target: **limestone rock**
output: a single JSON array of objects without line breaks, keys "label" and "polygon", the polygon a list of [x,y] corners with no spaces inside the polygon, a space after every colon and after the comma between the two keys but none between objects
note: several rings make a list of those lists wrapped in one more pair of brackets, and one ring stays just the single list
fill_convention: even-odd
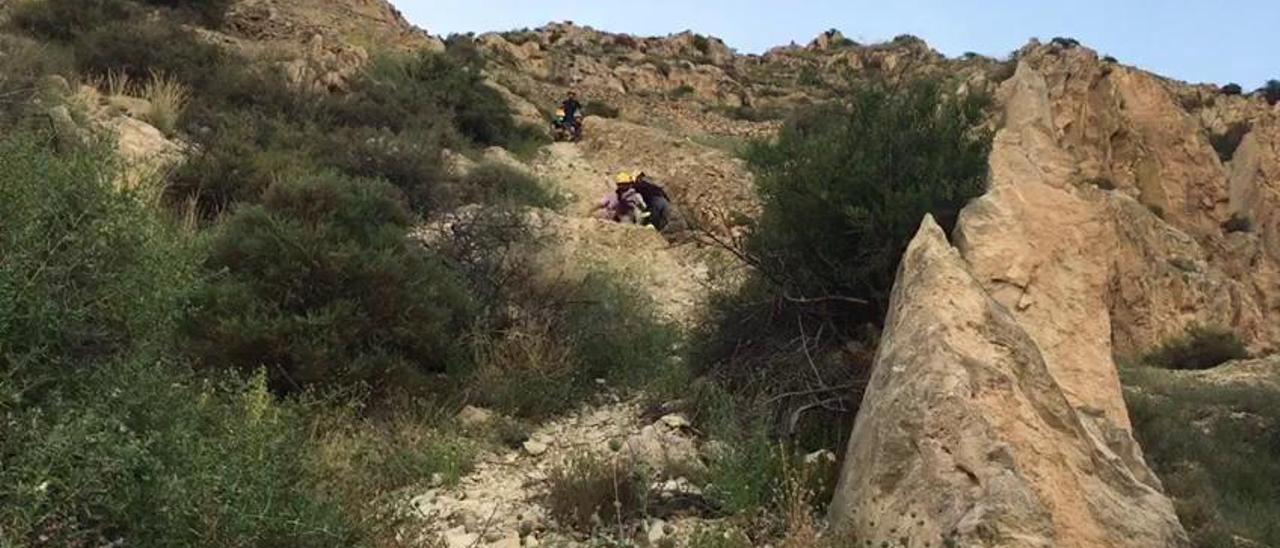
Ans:
[{"label": "limestone rock", "polygon": [[532,456],[539,456],[545,454],[548,449],[548,444],[534,440],[524,441],[522,446],[526,453]]},{"label": "limestone rock", "polygon": [[989,295],[931,218],[927,218],[903,257],[874,371],[853,432],[830,515],[836,529],[876,543],[906,538],[909,546],[940,546],[949,541],[961,546],[1040,547],[1179,547],[1188,543],[1171,504],[1146,468],[1109,450],[1077,414],[1051,373],[1037,341],[1021,326],[1018,318]]},{"label": "limestone rock", "polygon": [[484,427],[492,423],[495,418],[495,413],[489,410],[469,405],[466,405],[455,417],[459,425],[465,428],[472,429]]}]

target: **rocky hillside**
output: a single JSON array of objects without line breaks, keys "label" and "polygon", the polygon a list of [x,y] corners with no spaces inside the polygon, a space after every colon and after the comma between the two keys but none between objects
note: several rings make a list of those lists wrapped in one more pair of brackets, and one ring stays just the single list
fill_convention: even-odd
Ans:
[{"label": "rocky hillside", "polygon": [[[715,38],[686,32],[664,38],[609,34],[566,22],[536,29],[480,35],[475,41],[489,60],[489,84],[502,91],[524,121],[538,124],[567,88],[579,90],[593,115],[583,153],[601,171],[640,167],[660,176],[693,213],[732,229],[735,217],[756,212],[749,174],[720,150],[742,138],[770,135],[787,111],[833,98],[848,81],[874,74],[892,79],[929,75],[949,79],[958,89],[984,90],[996,96],[990,189],[964,211],[951,248],[936,230],[926,227],[904,266],[873,382],[850,445],[846,474],[832,510],[834,524],[855,529],[859,538],[878,538],[907,530],[925,532],[919,538],[948,538],[1001,546],[1182,545],[1187,539],[1132,437],[1116,359],[1141,354],[1199,324],[1235,331],[1255,354],[1269,354],[1279,344],[1280,230],[1276,204],[1280,182],[1280,110],[1259,98],[1166,79],[1101,56],[1071,40],[1028,44],[1007,62],[975,56],[949,60],[912,36],[864,46],[833,32],[759,55],[740,55]],[[391,12],[381,22],[401,46],[438,47],[438,41],[411,31]],[[323,38],[308,37],[309,55],[324,65]],[[936,354],[922,354],[939,332],[951,333]],[[316,79],[340,89],[341,66]],[[931,420],[902,430],[899,420],[925,413]],[[307,10],[302,6],[279,12],[286,28],[291,17]],[[251,29],[248,2],[237,28]],[[905,522],[878,516],[911,515]],[[972,397],[954,400],[958,388]]]},{"label": "rocky hillside", "polygon": [[[1067,39],[1030,43],[1007,60],[945,57],[909,35],[881,44],[857,44],[834,31],[759,55],[740,55],[718,39],[689,32],[659,38],[607,33],[567,22],[539,28],[475,36],[473,45],[486,62],[473,88],[496,91],[520,123],[540,127],[567,89],[577,90],[587,105],[586,138],[580,143],[543,144],[520,154],[473,141],[463,153],[431,148],[430,175],[462,183],[477,165],[496,165],[548,187],[559,206],[529,206],[519,211],[546,244],[522,285],[582,282],[597,265],[642,291],[658,317],[685,335],[693,333],[714,290],[737,285],[745,268],[725,250],[693,238],[593,219],[593,207],[618,170],[645,170],[668,187],[687,222],[725,240],[743,238],[763,209],[748,165],[736,156],[743,143],[775,134],[792,111],[839,98],[856,82],[876,77],[895,82],[928,75],[943,82],[949,94],[989,93],[992,142],[985,193],[965,206],[951,235],[927,216],[903,258],[867,387],[848,400],[861,404],[827,513],[830,528],[817,535],[802,502],[784,527],[752,516],[750,541],[797,536],[790,546],[847,541],[936,546],[1186,546],[1199,542],[1184,512],[1186,494],[1167,488],[1169,471],[1195,468],[1195,463],[1148,457],[1139,443],[1168,386],[1127,382],[1125,365],[1199,326],[1230,331],[1258,358],[1209,373],[1170,376],[1182,391],[1203,386],[1274,390],[1280,325],[1280,105],[1208,85],[1189,85],[1125,65]],[[705,465],[734,451],[706,438],[678,400],[647,409],[634,393],[608,388],[576,409],[480,451],[479,465],[453,479],[416,478],[407,496],[385,498],[427,525],[397,542],[438,542],[450,546],[593,545],[600,530],[655,546],[681,544],[733,517],[709,501]],[[446,40],[413,26],[386,0],[236,0],[217,29],[195,27],[201,41],[235,50],[252,63],[282,69],[290,88],[318,101],[349,95],[378,53],[446,50]],[[157,128],[152,104],[52,77],[42,82],[84,103],[89,123],[112,129],[126,161],[162,174],[199,152],[194,135],[209,128]],[[600,474],[617,491],[619,466],[645,465],[638,488],[662,500],[607,524],[598,513],[555,510],[556,477],[578,456],[608,463]],[[1221,404],[1203,431],[1233,432],[1238,418],[1262,439],[1276,428],[1258,407]],[[412,235],[429,244],[487,205],[473,203],[427,214]],[[460,439],[477,441],[515,422],[488,410],[470,407],[456,418]],[[565,349],[528,344],[514,328],[499,334],[532,362]],[[89,141],[64,105],[46,112],[56,131]],[[682,346],[664,341],[651,363],[680,363]],[[418,150],[406,145],[378,168],[393,173]],[[377,149],[379,128],[361,128],[351,142]],[[822,382],[801,326],[804,355]],[[744,465],[738,477],[760,471]]]}]

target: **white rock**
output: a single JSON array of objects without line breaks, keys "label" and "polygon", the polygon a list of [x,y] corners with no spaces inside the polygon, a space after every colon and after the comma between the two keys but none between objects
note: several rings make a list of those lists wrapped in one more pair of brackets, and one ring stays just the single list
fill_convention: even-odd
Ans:
[{"label": "white rock", "polygon": [[684,416],[677,414],[669,414],[661,418],[660,421],[670,428],[677,430],[690,427],[691,423]]},{"label": "white rock", "polygon": [[654,519],[647,524],[646,539],[651,546],[657,546],[667,535],[667,524],[664,520],[658,519]]},{"label": "white rock", "polygon": [[467,532],[465,528],[461,527],[457,527],[444,533],[444,540],[447,548],[471,548],[478,542],[479,536],[475,534]]},{"label": "white rock", "polygon": [[803,459],[804,463],[808,465],[813,465],[824,462],[833,463],[837,461],[836,456],[832,451],[824,449],[807,454]]},{"label": "white rock", "polygon": [[531,440],[523,443],[524,450],[531,456],[539,456],[545,453],[548,449],[547,444],[540,442]]}]

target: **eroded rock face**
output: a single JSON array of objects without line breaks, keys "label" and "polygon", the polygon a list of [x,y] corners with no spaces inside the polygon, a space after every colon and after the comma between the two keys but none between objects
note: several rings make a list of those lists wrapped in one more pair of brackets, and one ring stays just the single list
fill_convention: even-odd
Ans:
[{"label": "eroded rock face", "polygon": [[[1116,353],[1134,355],[1182,333],[1191,322],[1230,327],[1260,353],[1275,348],[1280,339],[1280,323],[1268,318],[1280,303],[1280,221],[1275,213],[1280,206],[1280,121],[1260,98],[1218,96],[1214,90],[1169,81],[1143,71],[1101,60],[1087,48],[1053,45],[1024,48],[1018,72],[1000,91],[1006,110],[1005,131],[993,151],[993,195],[1003,186],[1052,186],[1062,202],[1068,194],[1079,198],[1085,207],[1111,219],[1109,234],[1091,242],[1087,270],[1111,269],[1106,299]],[[1069,235],[1081,234],[1070,224],[1042,217],[1023,222],[1050,226]],[[975,272],[991,282],[1003,278],[1002,269],[975,263]],[[1025,209],[1015,201],[991,196],[1009,210]],[[1063,248],[1060,243],[1036,240],[1033,245]]]},{"label": "eroded rock face", "polygon": [[861,541],[902,543],[908,546],[958,546],[1061,547],[1185,547],[1187,539],[1158,483],[1115,429],[1102,429],[1077,413],[1050,371],[1040,346],[1015,314],[991,297],[931,218],[927,218],[902,260],[875,369],[854,429],[830,517],[836,529]]},{"label": "eroded rock face", "polygon": [[[1136,355],[1182,333],[1192,324],[1231,327],[1257,348],[1270,346],[1278,335],[1267,317],[1269,292],[1275,291],[1272,261],[1249,247],[1258,245],[1246,235],[1223,235],[1218,223],[1230,216],[1217,210],[1227,191],[1226,173],[1190,117],[1173,111],[1175,98],[1152,76],[1114,67],[1107,75],[1091,51],[1076,48],[1050,54],[1046,48],[1032,51],[999,93],[1005,117],[992,149],[990,191],[963,211],[956,233],[957,244],[981,284],[1016,317],[1041,348],[1050,371],[1076,409],[1105,415],[1115,427],[1127,429],[1129,425],[1113,355]],[[1252,273],[1238,266],[1240,257],[1254,257]],[[1237,248],[1229,254],[1215,251],[1229,245]]]}]

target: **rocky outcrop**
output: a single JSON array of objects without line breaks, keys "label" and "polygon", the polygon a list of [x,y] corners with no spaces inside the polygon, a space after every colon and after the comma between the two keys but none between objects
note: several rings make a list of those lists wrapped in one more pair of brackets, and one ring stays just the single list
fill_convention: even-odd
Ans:
[{"label": "rocky outcrop", "polygon": [[927,218],[903,257],[874,371],[854,429],[830,515],[836,530],[857,540],[908,546],[1095,547],[1174,547],[1187,545],[1187,538],[1154,476],[1114,430],[1105,432],[1075,410],[1051,371],[1040,345],[1015,314],[991,297],[931,218]]},{"label": "rocky outcrop", "polygon": [[[1136,355],[1184,332],[1192,324],[1231,327],[1257,348],[1271,346],[1280,334],[1267,318],[1275,285],[1273,261],[1249,247],[1260,245],[1255,235],[1224,234],[1219,224],[1226,221],[1227,176],[1192,119],[1178,110],[1164,83],[1147,74],[1120,68],[1106,69],[1088,49],[1047,46],[1026,53],[1016,73],[999,91],[1005,117],[992,149],[990,191],[963,211],[957,230],[957,243],[983,286],[1016,316],[1042,349],[1048,367],[1077,409],[1104,414],[1119,428],[1129,427],[1113,355]],[[1253,271],[1247,274],[1237,262],[1252,256]]]}]

